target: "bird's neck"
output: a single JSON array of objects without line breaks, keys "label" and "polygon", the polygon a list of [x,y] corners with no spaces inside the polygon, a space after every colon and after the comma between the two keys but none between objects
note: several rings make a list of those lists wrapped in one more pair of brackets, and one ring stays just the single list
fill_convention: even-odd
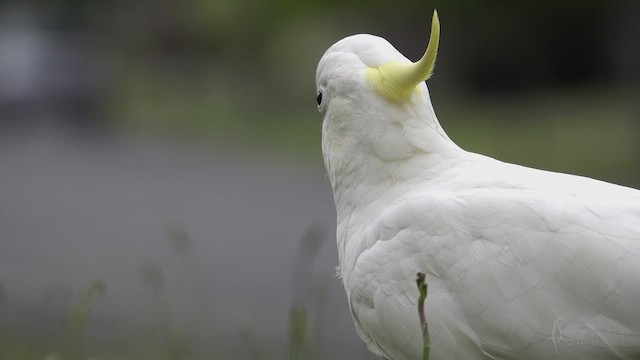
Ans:
[{"label": "bird's neck", "polygon": [[391,123],[376,134],[370,134],[374,140],[350,146],[342,146],[343,152],[336,152],[326,147],[331,145],[323,141],[327,171],[330,178],[339,219],[357,209],[363,209],[380,201],[386,201],[404,191],[437,175],[443,165],[450,159],[460,156],[464,151],[455,145],[443,131],[432,111],[427,119],[423,116],[418,119],[407,117],[400,123]]},{"label": "bird's neck", "polygon": [[[337,244],[341,278],[347,279],[355,264],[354,256],[362,249],[366,226],[371,220],[378,216],[384,204],[391,204],[398,198],[417,187],[426,186],[441,173],[454,166],[465,156],[465,152],[454,144],[441,130],[437,130],[432,124],[427,127],[408,128],[403,132],[388,131],[380,140],[380,145],[401,144],[406,147],[405,155],[389,156],[383,157],[376,153],[376,147],[368,151],[356,151],[335,156],[328,156],[325,148],[325,159],[328,175],[331,181],[337,216]],[[322,145],[326,148],[324,140]]]}]

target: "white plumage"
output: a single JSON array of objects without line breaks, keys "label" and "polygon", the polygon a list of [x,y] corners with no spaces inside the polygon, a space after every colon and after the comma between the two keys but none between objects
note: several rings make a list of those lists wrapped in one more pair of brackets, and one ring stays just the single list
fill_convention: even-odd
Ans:
[{"label": "white plumage", "polygon": [[416,271],[424,271],[429,289],[426,305],[432,359],[640,359],[640,191],[591,179],[521,167],[462,150],[449,139],[437,121],[424,80],[400,102],[385,96],[366,72],[392,62],[410,63],[384,39],[368,35],[354,35],[335,43],[321,58],[316,75],[320,111],[324,118],[322,146],[328,176],[332,185],[337,212],[337,239],[340,269],[356,329],[371,351],[388,359],[421,359],[422,339],[417,309]]}]

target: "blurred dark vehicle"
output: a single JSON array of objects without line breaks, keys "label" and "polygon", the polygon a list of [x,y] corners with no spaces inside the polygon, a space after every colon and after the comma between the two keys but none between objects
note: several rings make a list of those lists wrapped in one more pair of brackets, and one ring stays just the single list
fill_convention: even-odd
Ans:
[{"label": "blurred dark vehicle", "polygon": [[23,4],[12,3],[0,6],[0,126],[18,128],[48,125],[60,125],[86,129],[93,129],[104,125],[101,108],[106,93],[111,83],[113,63],[113,54],[100,36],[81,29],[62,29],[50,24],[44,10]]}]

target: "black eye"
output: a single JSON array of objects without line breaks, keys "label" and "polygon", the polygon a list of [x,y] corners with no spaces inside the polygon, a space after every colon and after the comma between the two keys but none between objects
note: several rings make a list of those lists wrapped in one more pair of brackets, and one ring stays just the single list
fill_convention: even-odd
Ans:
[{"label": "black eye", "polygon": [[317,102],[318,106],[320,106],[322,102],[322,92],[318,92],[317,97]]}]

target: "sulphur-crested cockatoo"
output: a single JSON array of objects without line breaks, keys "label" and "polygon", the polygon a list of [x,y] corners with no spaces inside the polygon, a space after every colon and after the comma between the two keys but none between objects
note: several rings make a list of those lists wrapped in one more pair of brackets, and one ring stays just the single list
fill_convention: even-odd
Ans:
[{"label": "sulphur-crested cockatoo", "polygon": [[431,341],[431,359],[640,359],[640,191],[579,176],[543,171],[510,164],[460,149],[445,133],[436,118],[425,82],[433,70],[439,39],[439,19],[434,11],[429,45],[423,57],[413,64],[383,38],[364,34],[347,37],[329,48],[319,62],[316,76],[318,109],[323,117],[322,149],[337,211],[337,242],[341,275],[357,332],[371,351],[387,359],[421,359],[422,335],[417,307],[418,293],[414,277],[419,270],[425,273],[428,292],[425,309]]}]

